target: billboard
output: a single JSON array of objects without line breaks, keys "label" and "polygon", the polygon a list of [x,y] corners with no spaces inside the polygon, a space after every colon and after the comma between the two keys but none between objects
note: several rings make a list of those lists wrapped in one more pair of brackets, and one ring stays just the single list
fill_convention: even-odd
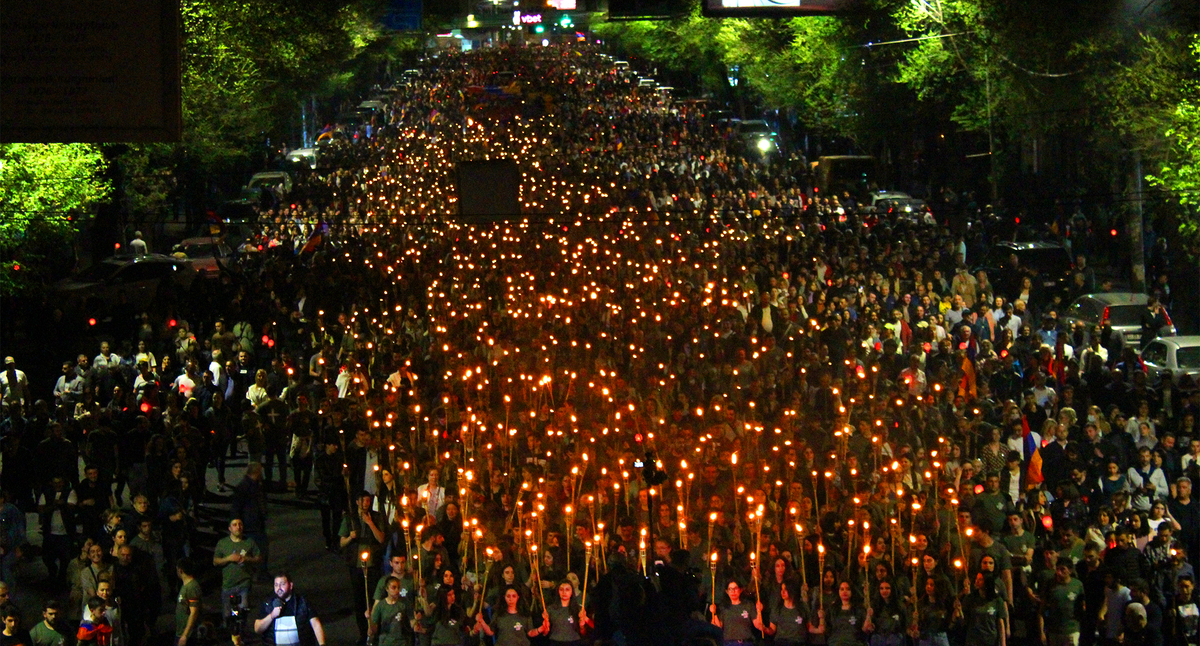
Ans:
[{"label": "billboard", "polygon": [[390,0],[387,4],[387,9],[381,21],[385,28],[400,31],[419,31],[422,26],[422,19],[423,5],[422,0]]},{"label": "billboard", "polygon": [[[607,7],[608,15],[610,20],[632,20],[665,19],[686,14],[688,10],[688,4],[686,0],[608,0]],[[709,0],[700,0],[704,2]]]},{"label": "billboard", "polygon": [[844,13],[862,4],[861,0],[701,0],[703,14],[710,17],[774,17],[783,18]]}]

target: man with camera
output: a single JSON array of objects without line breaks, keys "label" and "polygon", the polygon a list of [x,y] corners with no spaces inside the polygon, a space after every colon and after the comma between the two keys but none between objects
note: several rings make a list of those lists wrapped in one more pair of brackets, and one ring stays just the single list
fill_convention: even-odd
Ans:
[{"label": "man with camera", "polygon": [[322,624],[303,596],[294,594],[294,586],[289,574],[282,572],[275,576],[273,583],[275,597],[261,604],[260,617],[254,623],[254,632],[262,636],[265,644],[276,646],[325,646],[325,636]]}]

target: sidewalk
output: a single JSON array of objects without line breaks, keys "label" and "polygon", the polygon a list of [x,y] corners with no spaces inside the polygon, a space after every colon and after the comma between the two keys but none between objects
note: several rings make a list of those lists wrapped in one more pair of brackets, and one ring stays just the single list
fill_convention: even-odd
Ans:
[{"label": "sidewalk", "polygon": [[[268,498],[268,536],[270,540],[270,573],[287,570],[295,580],[297,593],[306,597],[323,622],[329,646],[353,644],[359,638],[352,614],[349,573],[342,555],[326,553],[320,527],[320,517],[314,498],[299,500],[291,493],[269,493]],[[199,509],[192,556],[201,567],[200,579],[204,592],[204,619],[219,626],[221,605],[219,570],[212,566],[212,552],[217,540],[227,534],[228,503],[233,487],[242,480],[247,465],[244,457],[229,464],[226,471],[228,490],[216,494],[217,475],[213,467],[207,473],[209,495]],[[50,593],[45,581],[47,572],[40,556],[17,565],[16,581],[10,588],[11,599],[21,608],[27,627],[40,620],[42,604]],[[255,582],[251,592],[251,619],[247,621],[247,630],[252,631],[252,619],[257,618],[258,606],[273,594],[269,580],[264,576]],[[164,599],[157,627],[165,636],[157,642],[165,644],[174,631],[175,598]],[[29,512],[26,516],[30,544],[40,547],[42,541],[38,514]],[[128,507],[130,503],[127,490],[120,506]],[[53,596],[66,603],[66,593]]]}]

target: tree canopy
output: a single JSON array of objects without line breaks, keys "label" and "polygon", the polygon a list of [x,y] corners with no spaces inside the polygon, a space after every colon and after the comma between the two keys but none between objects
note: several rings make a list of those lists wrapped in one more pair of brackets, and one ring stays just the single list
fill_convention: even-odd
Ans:
[{"label": "tree canopy", "polygon": [[10,294],[44,276],[47,268],[41,261],[48,255],[70,249],[76,225],[90,213],[93,207],[109,195],[111,187],[103,175],[105,168],[104,156],[97,147],[89,144],[0,144],[0,294]]},{"label": "tree canopy", "polygon": [[[1181,87],[1183,95],[1166,119],[1164,132],[1166,149],[1159,171],[1147,178],[1153,185],[1166,189],[1181,207],[1180,230],[1193,258],[1200,256],[1200,83],[1194,73]],[[1192,43],[1192,64],[1200,70],[1200,37]]]},{"label": "tree canopy", "polygon": [[1085,194],[1102,195],[1119,211],[1134,198],[1137,161],[1157,169],[1164,161],[1188,158],[1194,103],[1197,66],[1190,48],[1195,31],[1195,0],[1162,0],[1140,8],[1115,0],[866,0],[857,9],[840,15],[789,19],[709,19],[697,11],[670,21],[601,24],[596,30],[619,48],[669,69],[694,69],[710,94],[724,99],[731,94],[724,72],[736,68],[741,86],[765,108],[788,109],[807,134],[848,139],[862,152],[893,156],[896,161],[925,160],[935,153],[945,158],[942,175],[923,178],[927,182],[969,183],[967,155],[992,159],[990,167],[975,166],[977,172],[999,185],[1001,194],[1034,200]]}]

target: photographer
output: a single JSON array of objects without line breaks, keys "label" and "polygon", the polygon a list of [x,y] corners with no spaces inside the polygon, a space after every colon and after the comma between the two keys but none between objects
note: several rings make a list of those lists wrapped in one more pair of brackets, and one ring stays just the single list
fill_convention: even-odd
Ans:
[{"label": "photographer", "polygon": [[254,632],[263,636],[264,643],[276,646],[325,646],[325,636],[323,627],[319,619],[309,606],[304,597],[293,593],[294,585],[288,574],[280,572],[273,580],[275,597],[263,603],[260,609],[260,618],[254,622]]}]

